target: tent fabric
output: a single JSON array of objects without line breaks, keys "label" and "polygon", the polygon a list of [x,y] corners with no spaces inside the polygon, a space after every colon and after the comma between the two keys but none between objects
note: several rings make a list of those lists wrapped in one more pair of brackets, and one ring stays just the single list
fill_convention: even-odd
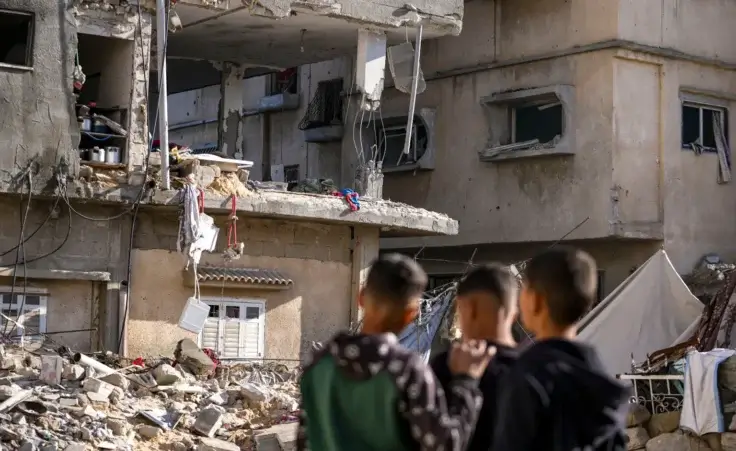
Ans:
[{"label": "tent fabric", "polygon": [[688,354],[685,375],[685,390],[680,421],[680,426],[700,436],[710,433],[721,433],[726,432],[721,405],[717,375],[720,364],[731,356],[735,355],[736,351],[728,349],[715,349],[708,352],[699,352],[695,351]]},{"label": "tent fabric", "polygon": [[690,291],[676,271],[664,250],[660,250],[630,276],[583,319],[579,323],[579,340],[593,346],[598,352],[604,366],[611,375],[626,373],[631,371],[633,353],[633,361],[638,362],[646,360],[648,354],[684,341],[689,336],[684,333],[696,326],[704,306]]}]

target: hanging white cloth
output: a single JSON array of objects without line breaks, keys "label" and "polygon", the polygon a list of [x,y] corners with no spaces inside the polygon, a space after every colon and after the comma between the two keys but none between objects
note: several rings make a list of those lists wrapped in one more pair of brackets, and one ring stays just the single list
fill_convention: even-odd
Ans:
[{"label": "hanging white cloth", "polygon": [[710,433],[726,433],[718,388],[718,368],[721,363],[736,353],[736,351],[728,349],[714,349],[708,352],[691,351],[686,358],[685,389],[680,422],[681,427],[701,436]]}]

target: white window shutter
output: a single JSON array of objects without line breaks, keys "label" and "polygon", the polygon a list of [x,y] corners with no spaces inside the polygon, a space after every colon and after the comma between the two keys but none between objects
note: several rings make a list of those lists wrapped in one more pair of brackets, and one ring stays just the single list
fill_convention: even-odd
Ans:
[{"label": "white window shutter", "polygon": [[239,358],[240,356],[241,328],[242,322],[241,320],[227,320],[223,319],[221,324],[222,326],[222,341],[223,345],[219,356],[226,359],[231,358]]},{"label": "white window shutter", "polygon": [[220,320],[216,318],[208,318],[205,322],[203,328],[201,332],[201,348],[207,348],[212,349],[219,353],[219,348],[218,344],[219,340],[219,326]]}]

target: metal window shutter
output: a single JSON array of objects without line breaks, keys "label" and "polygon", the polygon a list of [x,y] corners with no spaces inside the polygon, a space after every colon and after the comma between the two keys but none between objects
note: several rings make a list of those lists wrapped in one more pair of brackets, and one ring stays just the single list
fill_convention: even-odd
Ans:
[{"label": "metal window shutter", "polygon": [[241,331],[243,322],[240,320],[220,320],[223,328],[222,341],[223,346],[219,353],[221,358],[237,358],[241,357],[240,352],[240,346],[242,331]]},{"label": "metal window shutter", "polygon": [[219,320],[216,318],[208,318],[205,322],[204,326],[201,333],[201,348],[207,348],[212,349],[219,353],[218,339],[219,331]]}]

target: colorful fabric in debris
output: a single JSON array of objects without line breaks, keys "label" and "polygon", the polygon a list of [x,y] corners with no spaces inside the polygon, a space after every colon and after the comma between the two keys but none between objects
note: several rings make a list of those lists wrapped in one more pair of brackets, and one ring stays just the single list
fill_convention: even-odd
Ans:
[{"label": "colorful fabric in debris", "polygon": [[345,189],[338,191],[334,192],[333,195],[343,197],[348,204],[351,211],[356,211],[360,210],[359,194],[350,189]]}]

